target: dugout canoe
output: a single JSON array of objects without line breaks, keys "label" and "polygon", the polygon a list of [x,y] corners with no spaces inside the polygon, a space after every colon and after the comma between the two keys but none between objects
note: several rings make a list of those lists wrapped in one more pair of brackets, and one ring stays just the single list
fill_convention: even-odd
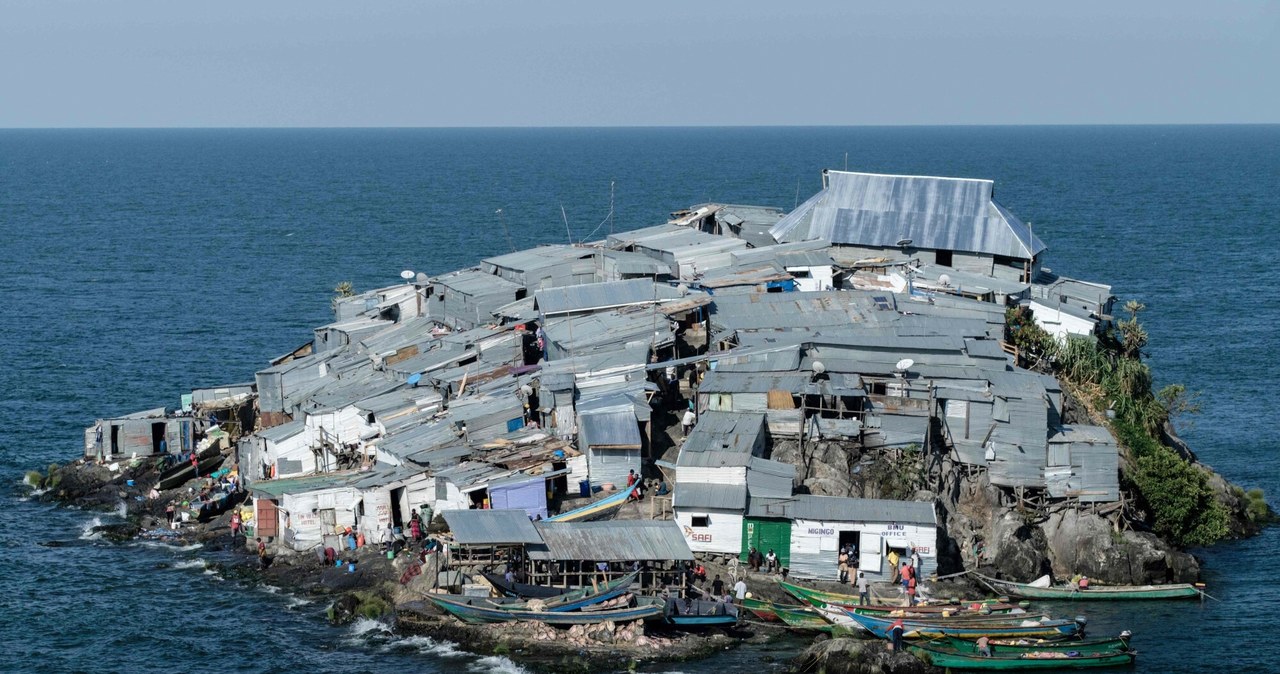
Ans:
[{"label": "dugout canoe", "polygon": [[1043,637],[1070,636],[1083,632],[1084,618],[1070,619],[1012,620],[1007,623],[989,623],[967,624],[922,621],[907,619],[886,618],[859,614],[847,611],[847,615],[867,631],[880,638],[888,638],[888,633],[895,620],[903,620],[905,638],[936,638],[946,636],[973,637]]},{"label": "dugout canoe", "polygon": [[994,651],[989,657],[964,650],[930,643],[913,643],[907,648],[923,661],[936,667],[951,669],[999,671],[1052,669],[1056,670],[1128,666],[1134,663],[1136,651],[1087,653],[1069,648],[1018,653]]}]

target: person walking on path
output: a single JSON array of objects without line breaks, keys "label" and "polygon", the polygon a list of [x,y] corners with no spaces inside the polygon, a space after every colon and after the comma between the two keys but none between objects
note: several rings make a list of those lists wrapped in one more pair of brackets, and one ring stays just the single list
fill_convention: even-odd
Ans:
[{"label": "person walking on path", "polygon": [[899,560],[900,558],[896,550],[891,548],[886,556],[889,565],[892,571],[891,583],[897,583],[899,580]]},{"label": "person walking on path", "polygon": [[918,582],[920,578],[921,564],[921,559],[916,548],[912,546],[909,554],[913,571],[913,576]]},{"label": "person walking on path", "polygon": [[747,593],[747,586],[744,579],[739,579],[735,584],[733,588],[734,592],[735,603],[741,605],[746,597]]},{"label": "person walking on path", "polygon": [[234,510],[230,519],[230,528],[233,539],[239,536],[241,525],[241,516],[239,510]]},{"label": "person walking on path", "polygon": [[696,422],[696,416],[692,408],[685,410],[682,420],[682,436],[687,438]]}]

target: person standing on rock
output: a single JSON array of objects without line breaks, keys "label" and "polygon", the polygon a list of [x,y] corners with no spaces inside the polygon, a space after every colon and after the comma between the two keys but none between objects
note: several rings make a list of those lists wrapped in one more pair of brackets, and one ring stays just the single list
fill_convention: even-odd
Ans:
[{"label": "person standing on rock", "polygon": [[257,544],[257,552],[260,564],[260,569],[266,570],[268,563],[268,559],[266,546],[261,537],[256,538]]},{"label": "person standing on rock", "polygon": [[692,408],[685,410],[682,420],[682,435],[687,438],[696,422],[696,415]]},{"label": "person standing on rock", "polygon": [[166,508],[166,516],[168,523],[168,527],[173,530],[174,527],[174,522],[175,518],[176,510],[174,503],[170,502]]},{"label": "person standing on rock", "polygon": [[717,597],[721,597],[724,593],[725,585],[720,576],[716,574],[712,582],[712,594]]},{"label": "person standing on rock", "polygon": [[734,596],[736,604],[741,605],[745,599],[747,594],[747,586],[744,579],[739,579],[734,586]]},{"label": "person standing on rock", "polygon": [[233,539],[237,538],[240,532],[241,522],[241,518],[239,510],[234,510],[230,519],[230,528]]},{"label": "person standing on rock", "polygon": [[857,574],[857,584],[859,600],[859,606],[870,605],[867,579],[863,573],[859,571]]},{"label": "person standing on rock", "polygon": [[892,623],[889,629],[888,634],[892,649],[896,652],[903,651],[903,636],[905,627],[903,621],[900,617]]}]

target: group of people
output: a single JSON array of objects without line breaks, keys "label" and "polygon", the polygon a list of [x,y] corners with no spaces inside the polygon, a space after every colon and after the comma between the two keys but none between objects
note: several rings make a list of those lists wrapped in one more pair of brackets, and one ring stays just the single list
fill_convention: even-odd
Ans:
[{"label": "group of people", "polygon": [[763,568],[769,573],[778,573],[780,566],[778,557],[773,549],[769,549],[766,554],[762,554],[756,547],[752,546],[749,551],[747,559],[748,566],[754,571],[758,572]]},{"label": "group of people", "polygon": [[907,598],[908,606],[914,606],[916,602],[916,595],[921,561],[917,550],[912,546],[908,550],[905,558],[899,555],[897,551],[891,548],[887,556],[890,566],[893,570],[893,576],[891,582],[900,583]]},{"label": "group of people", "polygon": [[627,488],[630,492],[627,501],[640,501],[643,497],[643,483],[639,475],[632,469],[628,472],[627,483]]}]

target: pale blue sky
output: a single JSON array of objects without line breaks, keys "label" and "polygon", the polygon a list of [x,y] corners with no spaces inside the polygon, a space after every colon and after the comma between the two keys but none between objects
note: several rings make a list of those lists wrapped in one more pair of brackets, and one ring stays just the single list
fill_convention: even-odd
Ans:
[{"label": "pale blue sky", "polygon": [[335,126],[496,126],[1231,123],[1280,122],[1280,3],[1264,1],[1162,2],[794,2],[427,2],[245,2],[0,0],[0,127]]}]

